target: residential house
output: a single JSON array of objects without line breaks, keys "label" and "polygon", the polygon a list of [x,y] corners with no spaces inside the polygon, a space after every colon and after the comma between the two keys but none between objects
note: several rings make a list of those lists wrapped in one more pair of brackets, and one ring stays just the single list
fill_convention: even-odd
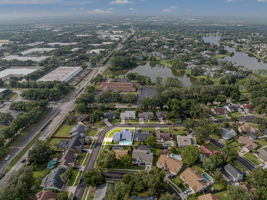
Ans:
[{"label": "residential house", "polygon": [[245,152],[244,153],[254,150],[256,148],[257,148],[258,145],[254,142],[255,141],[247,136],[241,136],[238,138],[238,142],[245,145],[246,146],[242,147],[241,152]]},{"label": "residential house", "polygon": [[226,109],[225,108],[217,107],[216,108],[212,108],[211,111],[214,115],[228,116],[227,115],[228,113]]},{"label": "residential house", "polygon": [[85,126],[81,124],[74,126],[70,132],[70,133],[72,136],[76,134],[86,134],[87,133],[87,129],[86,126]]},{"label": "residential house", "polygon": [[148,197],[141,197],[134,195],[132,197],[131,195],[131,200],[157,200],[157,197],[152,196]]},{"label": "residential house", "polygon": [[8,89],[2,88],[0,88],[0,98],[4,98],[6,96],[12,92]]},{"label": "residential house", "polygon": [[133,139],[133,132],[127,129],[125,129],[119,132],[116,132],[113,137],[113,141],[119,142],[122,141],[132,141]]},{"label": "residential house", "polygon": [[120,116],[121,120],[135,120],[136,118],[136,112],[134,111],[127,111],[120,113]]},{"label": "residential house", "polygon": [[36,197],[36,199],[34,200],[56,200],[57,196],[57,193],[49,191],[46,191],[44,190],[39,192],[35,195]]},{"label": "residential house", "polygon": [[158,111],[157,110],[156,115],[159,120],[162,119],[166,119],[168,113],[166,112],[168,111]]},{"label": "residential house", "polygon": [[156,164],[159,169],[162,169],[170,172],[171,174],[176,175],[178,174],[182,167],[183,163],[183,162],[167,155],[161,155],[157,162],[157,164]]},{"label": "residential house", "polygon": [[204,146],[200,146],[199,148],[200,152],[200,159],[203,160],[212,155],[218,154],[221,152],[217,151],[211,150]]},{"label": "residential house", "polygon": [[116,159],[118,159],[118,160],[122,158],[124,156],[128,155],[129,150],[128,152],[128,150],[120,149],[116,149],[112,151],[116,152],[115,153]]},{"label": "residential house", "polygon": [[243,124],[238,127],[238,131],[241,133],[247,134],[249,136],[255,139],[257,138],[257,134],[259,131],[259,130],[253,127],[249,124],[247,123],[245,123]]},{"label": "residential house", "polygon": [[138,114],[139,119],[148,120],[152,120],[154,116],[153,112],[143,112]]},{"label": "residential house", "polygon": [[244,104],[241,106],[246,114],[250,113],[253,109],[255,107],[251,104]]},{"label": "residential house", "polygon": [[195,193],[202,191],[207,188],[210,184],[211,183],[207,182],[205,178],[199,172],[192,168],[187,168],[186,170],[182,172],[180,176],[181,180],[185,182],[189,187],[192,192]]},{"label": "residential house", "polygon": [[212,195],[214,194],[209,193],[208,194],[202,195],[198,197],[198,200],[220,200],[219,197]]},{"label": "residential house", "polygon": [[62,181],[61,174],[62,174],[66,171],[66,167],[61,165],[61,166],[58,167],[54,169],[42,180],[41,187],[42,187],[46,190],[50,190],[48,189],[62,191],[65,185],[65,183],[63,179]]},{"label": "residential house", "polygon": [[69,140],[68,145],[68,149],[70,149],[76,152],[82,152],[83,147],[84,143],[84,139],[80,134],[76,134]]},{"label": "residential house", "polygon": [[156,134],[156,138],[158,142],[162,142],[169,141],[173,139],[172,136],[172,134],[168,132],[162,132],[159,130],[157,130]]},{"label": "residential house", "polygon": [[233,129],[229,128],[225,128],[221,129],[220,133],[223,139],[228,140],[229,140],[236,136],[237,134]]},{"label": "residential house", "polygon": [[88,115],[81,115],[81,116],[77,118],[77,121],[82,124],[86,126],[86,124],[87,126],[90,120],[90,116]]},{"label": "residential house", "polygon": [[150,148],[148,146],[144,145],[140,145],[136,147],[136,149],[143,150],[150,151]]},{"label": "residential house", "polygon": [[135,87],[134,83],[128,82],[114,82],[108,81],[110,82],[105,82],[101,83],[101,84],[98,88],[98,90],[105,91],[112,90],[110,91],[123,92],[134,92],[136,91],[136,87]]},{"label": "residential house", "polygon": [[67,150],[63,153],[63,155],[59,161],[62,165],[69,167],[74,167],[75,165],[75,163],[77,155],[73,150],[69,149]]},{"label": "residential house", "polygon": [[150,132],[144,132],[138,131],[134,133],[134,141],[141,142],[145,142],[148,137],[152,136],[154,135]]},{"label": "residential house", "polygon": [[260,159],[260,160],[266,164],[267,164],[267,150],[262,148],[258,150],[258,154],[257,154]]},{"label": "residential house", "polygon": [[196,144],[196,138],[191,135],[186,136],[182,136],[178,135],[177,138],[177,142],[178,148],[187,147],[185,146],[194,145]]},{"label": "residential house", "polygon": [[108,120],[116,119],[116,112],[115,111],[112,111],[104,113],[103,118],[104,119],[110,119]]},{"label": "residential house", "polygon": [[224,166],[224,171],[227,173],[225,174],[227,178],[228,179],[233,182],[238,182],[243,180],[244,176],[245,175],[233,166],[230,164],[228,164]]},{"label": "residential house", "polygon": [[229,112],[238,112],[239,110],[239,106],[234,104],[228,104],[223,107],[224,108]]},{"label": "residential house", "polygon": [[132,163],[135,164],[140,165],[144,165],[150,167],[152,166],[153,162],[153,153],[149,150],[134,149],[132,153]]}]

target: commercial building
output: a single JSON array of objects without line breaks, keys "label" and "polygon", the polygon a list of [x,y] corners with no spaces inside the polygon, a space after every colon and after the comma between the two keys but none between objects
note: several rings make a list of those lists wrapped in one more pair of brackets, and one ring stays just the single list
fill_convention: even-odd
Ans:
[{"label": "commercial building", "polygon": [[79,73],[83,70],[82,69],[81,67],[58,67],[58,68],[49,73],[38,80],[39,81],[58,81],[67,82],[73,78]]},{"label": "commercial building", "polygon": [[22,78],[27,75],[36,71],[37,70],[39,69],[37,68],[8,68],[10,69],[6,69],[2,71],[0,71],[0,79],[4,81],[6,81],[13,77],[20,78]]},{"label": "commercial building", "polygon": [[22,62],[27,61],[40,62],[48,58],[49,58],[49,56],[45,56],[33,57],[22,56],[14,55],[9,55],[11,56],[7,56],[1,59],[4,60],[11,61],[13,60],[24,61]]},{"label": "commercial building", "polygon": [[27,50],[26,50],[20,53],[24,56],[29,55],[30,55],[34,53],[44,53],[49,52],[55,50],[55,48],[32,48]]}]

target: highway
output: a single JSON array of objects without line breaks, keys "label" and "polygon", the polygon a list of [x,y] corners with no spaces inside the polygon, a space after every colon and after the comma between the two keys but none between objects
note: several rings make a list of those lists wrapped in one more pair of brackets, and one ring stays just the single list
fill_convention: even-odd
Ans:
[{"label": "highway", "polygon": [[[104,68],[100,67],[92,70],[75,88],[64,100],[61,100],[52,106],[52,109],[48,115],[42,120],[37,124],[36,128],[34,128],[28,136],[24,139],[22,143],[18,146],[10,153],[11,157],[8,161],[1,161],[0,166],[0,171],[3,172],[8,165],[23,149],[25,147],[41,132],[39,140],[45,140],[53,134],[57,129],[64,121],[68,115],[70,111],[74,109],[76,99],[79,97],[83,90],[87,85],[93,77],[94,78],[97,74],[103,73]],[[23,159],[27,158],[29,149],[22,157],[5,175],[0,181],[0,186],[5,182],[12,173],[12,172],[16,171],[24,165],[20,161]]]}]

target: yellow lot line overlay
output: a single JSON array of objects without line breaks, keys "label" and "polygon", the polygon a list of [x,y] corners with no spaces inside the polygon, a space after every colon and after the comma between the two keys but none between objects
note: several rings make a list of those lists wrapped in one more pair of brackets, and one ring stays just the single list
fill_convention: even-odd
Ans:
[{"label": "yellow lot line overlay", "polygon": [[126,127],[122,128],[116,128],[112,129],[106,133],[106,135],[103,142],[103,146],[106,146],[107,144],[107,142],[112,142],[113,137],[116,132],[119,132],[126,129],[130,130],[134,132],[135,130],[135,128],[131,127],[128,128]]}]

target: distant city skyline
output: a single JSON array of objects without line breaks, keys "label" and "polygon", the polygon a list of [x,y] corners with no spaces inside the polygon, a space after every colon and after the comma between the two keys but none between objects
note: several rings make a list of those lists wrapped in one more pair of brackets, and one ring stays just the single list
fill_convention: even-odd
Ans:
[{"label": "distant city skyline", "polygon": [[122,15],[167,15],[200,16],[226,16],[249,17],[267,17],[267,0],[0,0],[0,19],[22,17],[67,16],[100,16],[115,15],[113,16]]}]

